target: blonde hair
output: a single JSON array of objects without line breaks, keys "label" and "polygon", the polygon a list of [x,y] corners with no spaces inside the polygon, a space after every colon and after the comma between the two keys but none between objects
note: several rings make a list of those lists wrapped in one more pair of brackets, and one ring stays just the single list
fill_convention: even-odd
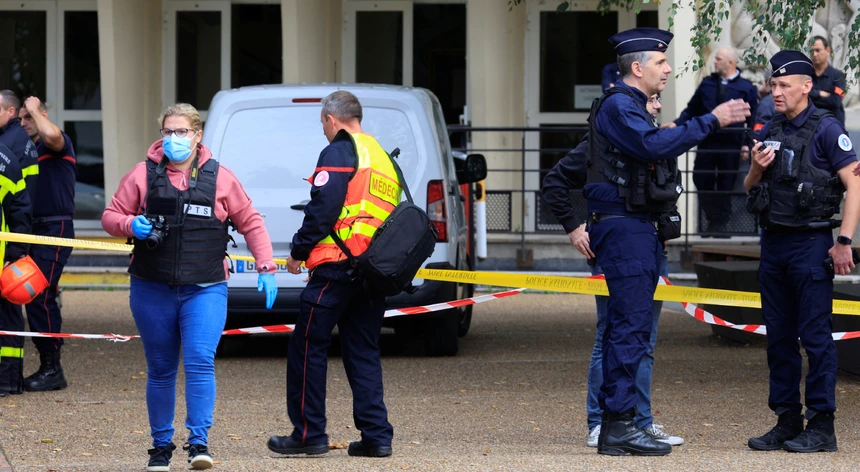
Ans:
[{"label": "blonde hair", "polygon": [[202,121],[199,113],[195,107],[187,103],[177,103],[168,107],[158,119],[160,126],[163,127],[166,118],[172,116],[179,116],[187,118],[191,124],[192,128],[196,131],[202,130]]}]

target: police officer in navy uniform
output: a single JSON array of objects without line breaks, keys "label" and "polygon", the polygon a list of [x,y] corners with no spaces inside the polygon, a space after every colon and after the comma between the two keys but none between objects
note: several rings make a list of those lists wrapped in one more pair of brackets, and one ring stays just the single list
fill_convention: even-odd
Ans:
[{"label": "police officer in navy uniform", "polygon": [[[763,316],[767,331],[768,346],[767,355],[770,377],[769,407],[778,415],[777,425],[761,437],[748,439],[749,447],[758,450],[784,449],[796,452],[836,451],[837,447],[834,425],[837,355],[832,335],[833,274],[828,272],[824,260],[831,256],[835,274],[847,274],[853,266],[850,239],[860,219],[860,181],[851,174],[856,158],[852,143],[841,124],[830,112],[817,108],[809,97],[812,87],[813,64],[802,52],[785,50],[777,53],[770,60],[773,71],[771,83],[777,114],[758,135],[764,140],[753,145],[751,168],[744,182],[748,192],[748,210],[759,215],[763,228],[759,274]],[[805,399],[807,424],[804,430],[800,392],[802,364],[797,338],[807,353],[809,367],[806,379]],[[848,189],[838,238],[834,244],[831,228],[841,223],[831,218],[838,213],[843,192]]]},{"label": "police officer in navy uniform", "polygon": [[39,155],[36,146],[30,138],[27,132],[22,126],[19,117],[19,113],[21,109],[21,102],[15,93],[9,90],[1,90],[0,95],[0,142],[6,145],[17,159],[31,202],[35,200],[37,189],[37,181],[39,173],[38,159]]},{"label": "police officer in navy uniform", "polygon": [[846,81],[843,73],[829,64],[830,57],[832,53],[830,45],[827,39],[821,36],[815,36],[810,56],[813,63],[814,72],[812,76],[813,88],[809,95],[814,105],[818,108],[831,111],[842,125],[845,126],[845,113],[843,101],[845,95]]},{"label": "police officer in navy uniform", "polygon": [[[31,221],[31,206],[28,193],[20,184],[22,177],[18,161],[8,147],[0,142],[0,231],[6,231],[25,234],[30,233]],[[24,338],[16,336],[0,336],[0,398],[12,394],[23,394],[23,364]],[[24,320],[19,306],[13,304],[4,298],[0,298],[0,331],[24,331]],[[0,259],[5,265],[27,255],[28,248],[26,244],[0,242]]]},{"label": "police officer in navy uniform", "polygon": [[[70,137],[48,119],[47,107],[38,97],[28,97],[18,115],[22,125],[36,147],[39,161],[39,189],[32,195],[33,215],[32,231],[34,235],[68,238],[75,238],[73,219],[75,208],[76,154]],[[73,248],[35,244],[30,246],[30,254],[48,281],[50,286],[25,307],[30,331],[62,333],[62,317],[58,299],[58,284]],[[56,390],[66,388],[67,384],[60,361],[63,339],[34,337],[33,341],[40,354],[40,368],[25,379],[25,390],[33,392]]]},{"label": "police officer in navy uniform", "polygon": [[610,88],[612,87],[621,80],[621,75],[618,66],[617,62],[612,62],[605,65],[602,72],[602,92],[606,92]]},{"label": "police officer in navy uniform", "polygon": [[750,115],[749,105],[741,101],[729,101],[718,106],[710,113],[694,118],[671,129],[656,129],[646,108],[648,97],[663,90],[672,68],[668,65],[665,53],[673,34],[654,28],[637,28],[618,33],[609,39],[617,52],[622,79],[592,106],[589,136],[589,165],[584,195],[588,200],[590,248],[604,271],[609,292],[608,315],[603,341],[603,383],[598,397],[603,414],[597,453],[613,455],[664,455],[671,452],[671,446],[654,440],[635,425],[634,418],[638,398],[635,388],[635,377],[648,345],[653,323],[652,305],[659,274],[658,261],[662,251],[661,239],[670,239],[664,232],[658,235],[657,224],[674,206],[682,190],[676,157],[701,142],[720,127],[743,121]]},{"label": "police officer in navy uniform", "polygon": [[[301,295],[299,317],[289,343],[287,374],[287,403],[289,416],[294,428],[290,436],[271,436],[268,442],[269,449],[280,454],[323,454],[329,451],[326,429],[325,402],[327,355],[334,327],[338,326],[345,370],[353,395],[353,414],[356,428],[361,431],[361,440],[349,444],[349,456],[386,457],[392,454],[393,431],[383,399],[382,370],[379,343],[385,307],[384,297],[369,290],[353,271],[349,259],[334,239],[335,234],[354,257],[367,247],[375,231],[400,200],[399,180],[389,157],[376,140],[361,130],[362,108],[357,98],[349,91],[336,91],[322,100],[321,120],[326,137],[330,143],[320,154],[315,171],[309,180],[312,184],[311,199],[305,208],[303,225],[293,237],[291,253],[287,261],[288,271],[298,275],[303,261],[310,272],[308,283]],[[392,192],[379,193],[378,186],[398,189]],[[377,185],[371,186],[371,175]]]},{"label": "police officer in navy uniform", "polygon": [[[745,133],[725,131],[710,136],[698,146],[694,163],[693,180],[699,193],[699,204],[708,222],[704,236],[723,236],[731,215],[732,205],[731,196],[727,194],[734,189],[737,180],[742,148],[745,143]],[[750,104],[751,116],[746,122],[731,126],[731,128],[753,127],[758,100],[758,89],[748,80],[740,76],[741,72],[737,67],[738,59],[736,51],[732,48],[722,48],[716,53],[714,61],[714,73],[704,78],[684,110],[674,122],[675,125],[685,122],[692,117],[707,114],[718,105],[732,99],[745,101]]]}]

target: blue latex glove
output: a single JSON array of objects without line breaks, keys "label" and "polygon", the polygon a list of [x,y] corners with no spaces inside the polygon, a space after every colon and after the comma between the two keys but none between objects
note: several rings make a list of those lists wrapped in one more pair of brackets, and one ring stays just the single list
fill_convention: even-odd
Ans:
[{"label": "blue latex glove", "polygon": [[262,292],[265,291],[266,297],[266,308],[271,309],[275,301],[278,291],[278,287],[276,283],[274,274],[258,274],[258,292]]},{"label": "blue latex glove", "polygon": [[131,225],[134,237],[140,240],[145,240],[152,230],[152,226],[151,224],[144,215],[139,215],[132,221],[132,225]]}]

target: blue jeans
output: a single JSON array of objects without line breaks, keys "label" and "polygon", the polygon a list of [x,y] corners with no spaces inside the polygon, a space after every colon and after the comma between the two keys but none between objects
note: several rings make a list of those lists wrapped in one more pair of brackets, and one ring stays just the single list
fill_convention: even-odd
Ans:
[{"label": "blue jeans", "polygon": [[[597,325],[595,341],[588,374],[587,403],[587,421],[589,430],[601,424],[602,410],[599,405],[598,396],[603,379],[602,360],[603,355],[602,344],[606,323],[608,308],[608,297],[596,296]],[[637,411],[635,419],[637,426],[644,429],[650,426],[653,422],[650,404],[650,395],[653,363],[654,359],[653,353],[656,342],[659,316],[662,308],[662,301],[655,300],[652,307],[653,319],[653,325],[648,348],[637,372],[636,381],[636,389],[639,400],[636,407]],[[660,275],[668,276],[668,261],[664,254],[659,261]],[[604,273],[598,264],[592,268],[592,275],[598,275]]]},{"label": "blue jeans", "polygon": [[189,431],[188,444],[208,445],[208,430],[212,426],[216,392],[214,362],[215,352],[226,322],[227,294],[227,282],[204,287],[197,285],[172,285],[131,277],[130,294],[130,307],[143,344],[147,365],[146,397],[153,447],[166,446],[172,442],[174,431],[173,425],[176,397],[176,380],[181,346],[186,383],[186,426]]}]

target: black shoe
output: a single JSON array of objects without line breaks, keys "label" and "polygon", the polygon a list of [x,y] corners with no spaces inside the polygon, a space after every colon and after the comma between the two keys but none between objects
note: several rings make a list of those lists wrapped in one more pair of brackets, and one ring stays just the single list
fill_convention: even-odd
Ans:
[{"label": "black shoe", "polygon": [[634,421],[635,410],[632,409],[620,414],[605,413],[598,442],[598,454],[603,454],[617,456],[629,455],[648,456],[663,456],[672,452],[672,446],[655,440],[642,430],[637,427]]},{"label": "black shoe", "polygon": [[268,448],[272,451],[279,454],[292,455],[300,454],[315,455],[325,454],[329,452],[328,444],[304,444],[295,440],[290,436],[271,436],[267,443]]},{"label": "black shoe", "polygon": [[213,467],[214,463],[206,445],[196,444],[189,444],[183,447],[183,449],[188,452],[188,462],[192,470],[204,470]]},{"label": "black shoe", "polygon": [[176,447],[172,442],[166,446],[156,447],[147,451],[150,457],[147,467],[147,472],[169,472],[170,469],[169,464],[172,457],[172,454]]},{"label": "black shoe", "polygon": [[813,452],[834,452],[838,450],[834,427],[834,417],[832,413],[818,413],[808,421],[805,430],[793,439],[785,441],[783,447],[786,451],[806,453]]},{"label": "black shoe", "polygon": [[349,443],[348,452],[348,456],[369,457],[386,457],[391,456],[393,452],[391,446],[385,446],[371,447],[365,445],[359,441]]},{"label": "black shoe", "polygon": [[58,390],[67,388],[67,384],[60,361],[60,351],[40,351],[40,367],[38,371],[24,379],[24,390],[31,392],[37,392]]},{"label": "black shoe", "polygon": [[803,418],[801,414],[797,413],[784,413],[779,416],[777,425],[764,435],[756,438],[749,438],[748,445],[751,449],[766,451],[781,449],[786,441],[794,439],[803,432]]}]

